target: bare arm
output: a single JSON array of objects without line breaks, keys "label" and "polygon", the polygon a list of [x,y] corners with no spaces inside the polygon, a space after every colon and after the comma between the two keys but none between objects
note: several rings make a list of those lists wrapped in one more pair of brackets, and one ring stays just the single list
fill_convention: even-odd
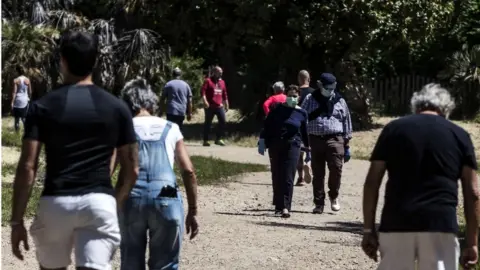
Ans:
[{"label": "bare arm", "polygon": [[26,80],[28,89],[28,95],[30,99],[32,96],[32,88],[31,81],[28,79]]},{"label": "bare arm", "polygon": [[22,144],[22,149],[20,159],[17,168],[13,188],[13,193],[12,224],[14,223],[23,224],[23,220],[26,208],[31,195],[32,188],[34,184],[36,174],[38,165],[38,159],[41,147],[41,143],[37,140],[25,139]]},{"label": "bare arm", "polygon": [[375,230],[375,221],[377,204],[378,204],[379,191],[382,181],[384,175],[386,170],[386,161],[372,161],[364,184],[363,201],[364,230]]},{"label": "bare arm", "polygon": [[12,92],[11,107],[13,110],[13,106],[14,104],[15,98],[17,91],[17,81],[15,78],[14,82],[14,86]]},{"label": "bare arm", "polygon": [[466,220],[466,243],[467,247],[476,247],[478,244],[478,231],[480,210],[480,206],[478,186],[478,178],[475,170],[468,166],[464,166],[462,170],[462,174],[461,181],[463,193],[464,201],[464,212]]},{"label": "bare arm", "polygon": [[193,166],[185,147],[183,140],[180,140],[176,143],[175,154],[176,161],[179,166],[181,170],[182,176],[186,191],[188,204],[188,211],[190,215],[197,215],[197,181]]},{"label": "bare arm", "polygon": [[138,156],[138,146],[136,142],[135,143],[129,144],[122,146],[117,149],[117,157],[120,164],[120,170],[117,183],[115,187],[115,196],[117,200],[117,207],[121,208],[124,202],[128,197],[131,190],[134,186],[136,182],[138,175],[139,171]]}]

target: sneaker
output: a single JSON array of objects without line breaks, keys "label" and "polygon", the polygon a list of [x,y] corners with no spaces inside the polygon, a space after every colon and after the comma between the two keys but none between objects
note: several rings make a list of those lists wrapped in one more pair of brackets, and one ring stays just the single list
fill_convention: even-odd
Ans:
[{"label": "sneaker", "polygon": [[222,140],[217,140],[216,139],[215,144],[221,146],[225,146],[225,142]]},{"label": "sneaker", "polygon": [[323,205],[321,206],[316,206],[313,210],[312,212],[315,214],[322,214],[324,211],[324,207]]},{"label": "sneaker", "polygon": [[207,146],[206,147],[210,146],[210,143],[208,141],[204,141],[203,144],[203,146]]},{"label": "sneaker", "polygon": [[282,210],[278,209],[275,209],[275,214],[273,215],[278,216],[282,215]]},{"label": "sneaker", "polygon": [[332,211],[336,211],[335,212],[339,211],[341,207],[340,206],[339,201],[338,203],[338,198],[336,199],[330,199],[331,203],[331,207]]},{"label": "sneaker", "polygon": [[297,181],[296,186],[304,186],[305,185],[305,181],[303,179],[299,178]]},{"label": "sneaker", "polygon": [[311,167],[307,164],[304,164],[303,168],[304,174],[304,179],[305,183],[310,184],[312,181],[312,171]]},{"label": "sneaker", "polygon": [[291,215],[290,214],[288,210],[288,208],[287,210],[286,208],[282,210],[282,218],[290,218]]}]

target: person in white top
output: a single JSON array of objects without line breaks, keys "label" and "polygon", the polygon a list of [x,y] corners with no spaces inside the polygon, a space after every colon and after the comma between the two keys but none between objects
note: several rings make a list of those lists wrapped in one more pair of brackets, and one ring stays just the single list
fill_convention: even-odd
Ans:
[{"label": "person in white top", "polygon": [[23,70],[21,67],[17,67],[17,72],[19,76],[14,79],[14,85],[12,93],[12,99],[11,104],[12,114],[14,117],[14,125],[15,131],[19,132],[19,126],[21,120],[24,125],[25,123],[25,119],[28,108],[29,101],[31,96],[32,90],[31,84],[29,78],[23,75]]},{"label": "person in white top", "polygon": [[173,169],[175,160],[181,170],[187,196],[188,206],[188,212],[185,222],[187,235],[189,232],[191,240],[198,234],[197,209],[197,184],[193,166],[185,148],[183,137],[178,125],[154,115],[158,107],[158,98],[144,79],[136,79],[127,83],[122,91],[122,98],[132,110],[134,127],[139,147],[139,162],[140,172],[136,183],[120,215],[120,225],[122,237],[121,244],[121,269],[145,269],[145,259],[148,233],[150,257],[148,261],[149,269],[178,269],[180,248],[182,243],[184,214],[182,196],[177,184],[176,177]]}]

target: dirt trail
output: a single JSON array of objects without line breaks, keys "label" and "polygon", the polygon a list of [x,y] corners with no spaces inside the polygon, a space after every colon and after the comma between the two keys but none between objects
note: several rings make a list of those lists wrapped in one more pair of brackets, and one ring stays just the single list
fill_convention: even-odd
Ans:
[{"label": "dirt trail", "polygon": [[[317,269],[352,269],[359,270],[374,269],[375,263],[366,258],[360,248],[361,232],[361,195],[364,178],[367,170],[368,162],[353,160],[345,165],[340,201],[342,209],[339,213],[332,213],[328,201],[323,215],[312,215],[312,190],[311,185],[295,188],[292,217],[287,220],[273,216],[271,203],[272,193],[269,173],[258,173],[247,175],[235,182],[223,187],[199,187],[200,222],[201,228],[199,236],[193,242],[185,239],[181,256],[181,269]],[[207,148],[195,145],[187,145],[190,155],[214,156],[225,160],[268,164],[268,158],[257,154],[256,149],[235,147],[213,147]],[[9,235],[9,228],[2,228],[2,270],[37,269],[33,251],[28,252],[25,263],[13,258],[10,250]],[[119,254],[115,257],[114,269],[118,269]],[[384,204],[382,198],[380,204]]]}]

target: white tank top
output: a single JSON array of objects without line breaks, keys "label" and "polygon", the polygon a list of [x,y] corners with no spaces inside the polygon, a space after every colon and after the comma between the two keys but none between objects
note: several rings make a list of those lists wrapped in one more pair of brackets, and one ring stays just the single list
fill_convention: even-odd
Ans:
[{"label": "white tank top", "polygon": [[19,78],[18,76],[17,90],[14,99],[13,107],[16,108],[25,108],[28,104],[29,100],[28,91],[28,86],[25,82],[26,77],[24,76],[20,76]]}]

